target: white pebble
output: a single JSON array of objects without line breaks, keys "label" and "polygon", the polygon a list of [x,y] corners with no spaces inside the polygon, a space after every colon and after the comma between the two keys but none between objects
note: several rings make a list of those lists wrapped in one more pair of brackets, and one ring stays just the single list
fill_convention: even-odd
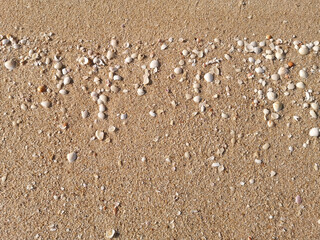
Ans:
[{"label": "white pebble", "polygon": [[205,81],[208,82],[213,82],[214,77],[213,76],[211,73],[206,73],[204,76]]},{"label": "white pebble", "polygon": [[313,127],[315,128],[310,129],[309,134],[311,137],[318,137],[319,135],[319,128],[317,127]]},{"label": "white pebble", "polygon": [[12,71],[15,67],[16,69],[17,64],[15,60],[11,59],[7,61],[4,63],[4,64],[6,68],[10,71]]},{"label": "white pebble", "polygon": [[67,159],[70,163],[74,162],[77,158],[77,156],[76,152],[72,152],[68,154],[67,155]]},{"label": "white pebble", "polygon": [[60,89],[62,90],[59,90],[59,93],[63,95],[67,95],[68,93],[68,91],[64,89]]},{"label": "white pebble", "polygon": [[304,89],[305,88],[305,84],[302,82],[298,82],[296,85],[296,87],[300,89]]},{"label": "white pebble", "polygon": [[272,74],[271,77],[272,80],[276,81],[280,79],[280,78],[279,74]]},{"label": "white pebble", "polygon": [[271,101],[275,101],[277,97],[276,93],[272,92],[267,92],[267,98]]},{"label": "white pebble", "polygon": [[51,102],[47,101],[43,101],[40,103],[42,107],[47,108],[51,107]]},{"label": "white pebble", "polygon": [[156,114],[152,109],[149,113],[150,116],[155,117],[156,117]]},{"label": "white pebble", "polygon": [[160,65],[159,61],[157,60],[152,60],[150,63],[150,68],[155,69],[153,68],[158,68]]},{"label": "white pebble", "polygon": [[299,50],[299,52],[298,50],[299,54],[303,55],[307,55],[309,52],[309,48],[307,46],[303,45],[302,45]]},{"label": "white pebble", "polygon": [[105,119],[105,114],[103,112],[99,112],[98,114],[98,118],[103,119]]},{"label": "white pebble", "polygon": [[70,84],[72,79],[68,76],[66,76],[65,78],[64,76],[63,84],[66,85]]},{"label": "white pebble", "polygon": [[280,112],[278,111],[282,110],[283,106],[283,104],[277,101],[278,102],[273,103],[273,108],[275,112]]},{"label": "white pebble", "polygon": [[183,69],[181,67],[177,67],[174,69],[174,73],[177,74],[182,74],[183,73]]},{"label": "white pebble", "polygon": [[87,110],[85,110],[81,112],[81,115],[83,119],[87,118],[89,114]]},{"label": "white pebble", "polygon": [[194,102],[199,103],[200,103],[201,99],[201,97],[199,96],[195,96],[193,99]]},{"label": "white pebble", "polygon": [[303,69],[299,71],[299,76],[302,78],[307,78],[308,77],[308,73]]},{"label": "white pebble", "polygon": [[143,96],[145,93],[144,89],[140,88],[137,89],[137,93],[139,96]]}]

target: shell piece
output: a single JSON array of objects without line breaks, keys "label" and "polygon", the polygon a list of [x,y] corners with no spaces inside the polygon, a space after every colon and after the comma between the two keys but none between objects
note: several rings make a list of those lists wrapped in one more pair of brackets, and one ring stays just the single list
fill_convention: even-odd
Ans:
[{"label": "shell piece", "polygon": [[103,131],[96,130],[98,131],[95,132],[95,135],[97,139],[102,141],[103,140],[105,135]]},{"label": "shell piece", "polygon": [[299,71],[299,76],[302,78],[307,78],[308,77],[308,73],[303,69]]},{"label": "shell piece", "polygon": [[89,61],[87,57],[82,57],[79,59],[79,63],[82,65],[86,65],[90,62]]},{"label": "shell piece", "polygon": [[140,96],[142,96],[146,93],[145,92],[142,88],[138,88],[137,90],[137,94]]},{"label": "shell piece", "polygon": [[319,128],[317,127],[315,127],[309,130],[309,135],[312,137],[318,137],[320,133],[319,130]]},{"label": "shell piece", "polygon": [[50,108],[51,106],[51,102],[47,101],[43,101],[40,103],[42,107],[46,108]]},{"label": "shell piece", "polygon": [[159,61],[157,60],[152,60],[150,63],[150,68],[155,69],[153,68],[158,68],[160,65]]},{"label": "shell piece", "polygon": [[9,60],[4,63],[4,66],[10,71],[12,71],[15,67],[16,69],[17,63],[17,62],[13,59],[11,59]]},{"label": "shell piece", "polygon": [[206,73],[204,76],[205,81],[208,82],[213,82],[214,77],[213,76],[211,73]]},{"label": "shell piece", "polygon": [[111,230],[107,230],[105,236],[106,234],[106,238],[111,239],[115,236],[116,232],[114,229],[109,229]]},{"label": "shell piece", "polygon": [[67,159],[70,163],[74,162],[77,158],[77,153],[76,152],[72,152],[68,154],[67,155]]},{"label": "shell piece", "polygon": [[307,55],[309,52],[309,48],[307,46],[303,45],[299,48],[299,50],[298,51],[300,55]]},{"label": "shell piece", "polygon": [[275,112],[278,112],[282,110],[283,106],[283,104],[278,101],[274,103],[273,104],[273,108]]}]

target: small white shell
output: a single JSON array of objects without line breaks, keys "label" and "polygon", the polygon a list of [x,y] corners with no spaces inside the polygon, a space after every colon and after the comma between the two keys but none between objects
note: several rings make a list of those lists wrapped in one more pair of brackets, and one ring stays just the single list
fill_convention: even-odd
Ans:
[{"label": "small white shell", "polygon": [[310,129],[309,134],[311,137],[318,137],[319,135],[319,128],[317,127],[313,127],[315,128]]},{"label": "small white shell", "polygon": [[95,133],[96,138],[99,140],[103,140],[105,135],[103,131],[101,131],[97,130]]},{"label": "small white shell", "polygon": [[204,76],[205,81],[208,82],[213,82],[214,77],[213,76],[211,73],[206,73]]},{"label": "small white shell", "polygon": [[182,74],[183,73],[183,69],[181,67],[177,67],[174,69],[174,73],[177,74]]},{"label": "small white shell", "polygon": [[302,78],[307,78],[308,77],[308,73],[303,69],[299,71],[299,76]]},{"label": "small white shell", "polygon": [[277,94],[273,92],[267,92],[267,98],[271,101],[275,101],[277,97]]},{"label": "small white shell", "polygon": [[98,114],[98,118],[103,119],[105,119],[105,114],[103,112],[99,112]]},{"label": "small white shell", "polygon": [[255,72],[259,74],[261,74],[265,72],[263,68],[261,67],[257,67],[259,68],[255,68]]},{"label": "small white shell", "polygon": [[302,82],[298,82],[296,85],[296,87],[300,89],[304,89],[305,88],[305,84]]},{"label": "small white shell", "polygon": [[271,77],[272,80],[276,81],[280,79],[280,78],[279,74],[272,74]]},{"label": "small white shell", "polygon": [[140,88],[137,89],[137,93],[139,96],[143,96],[145,93],[144,89]]},{"label": "small white shell", "polygon": [[275,112],[280,112],[278,111],[282,110],[283,106],[283,104],[278,101],[274,103],[273,104],[273,108]]},{"label": "small white shell", "polygon": [[72,80],[69,76],[65,76],[63,82],[64,85],[66,85],[70,84]]},{"label": "small white shell", "polygon": [[77,156],[76,152],[72,152],[68,154],[67,155],[67,159],[70,163],[74,162],[77,158]]},{"label": "small white shell", "polygon": [[47,101],[43,101],[40,103],[42,107],[46,108],[50,108],[51,106],[51,102]]},{"label": "small white shell", "polygon": [[4,66],[10,71],[12,71],[15,67],[16,69],[17,64],[15,60],[13,59],[11,59],[7,61],[4,63]]},{"label": "small white shell", "polygon": [[87,118],[89,115],[88,111],[86,110],[82,111],[81,110],[81,115],[83,119]]},{"label": "small white shell", "polygon": [[107,231],[106,232],[106,238],[111,239],[115,236],[116,232],[114,229],[112,229]]},{"label": "small white shell", "polygon": [[64,89],[60,89],[62,90],[59,90],[59,93],[63,95],[67,95],[68,93],[68,91]]},{"label": "small white shell", "polygon": [[278,71],[279,76],[280,75],[284,75],[290,72],[289,71],[288,69],[284,67],[280,67]]},{"label": "small white shell", "polygon": [[199,103],[200,103],[201,99],[201,97],[199,96],[195,96],[193,99],[194,102]]},{"label": "small white shell", "polygon": [[152,60],[150,63],[150,68],[154,69],[152,68],[157,68],[161,65],[160,64],[158,60]]},{"label": "small white shell", "polygon": [[87,57],[82,57],[79,59],[79,63],[82,65],[87,65],[89,61]]},{"label": "small white shell", "polygon": [[307,55],[309,52],[309,48],[307,46],[303,45],[302,45],[299,50],[300,51],[298,51],[300,55]]}]

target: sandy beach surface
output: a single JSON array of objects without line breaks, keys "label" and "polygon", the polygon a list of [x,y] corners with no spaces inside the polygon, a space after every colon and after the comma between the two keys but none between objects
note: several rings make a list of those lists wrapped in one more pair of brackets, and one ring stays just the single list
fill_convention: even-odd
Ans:
[{"label": "sandy beach surface", "polygon": [[282,0],[258,1],[179,1],[29,0],[3,1],[0,5],[0,210],[0,239],[224,239],[260,240],[265,239],[320,239],[319,150],[320,63],[319,59],[320,33],[319,1],[286,1]]}]

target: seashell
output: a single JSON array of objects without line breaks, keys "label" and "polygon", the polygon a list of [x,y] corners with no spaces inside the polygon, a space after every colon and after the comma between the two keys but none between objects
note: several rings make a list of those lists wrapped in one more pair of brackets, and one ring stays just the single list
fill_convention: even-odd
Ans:
[{"label": "seashell", "polygon": [[10,71],[11,71],[17,67],[17,62],[13,59],[9,59],[11,60],[6,61],[4,64],[5,67]]},{"label": "seashell", "polygon": [[87,57],[80,57],[82,58],[78,58],[80,59],[78,60],[81,65],[86,65],[90,62],[89,61]]}]

